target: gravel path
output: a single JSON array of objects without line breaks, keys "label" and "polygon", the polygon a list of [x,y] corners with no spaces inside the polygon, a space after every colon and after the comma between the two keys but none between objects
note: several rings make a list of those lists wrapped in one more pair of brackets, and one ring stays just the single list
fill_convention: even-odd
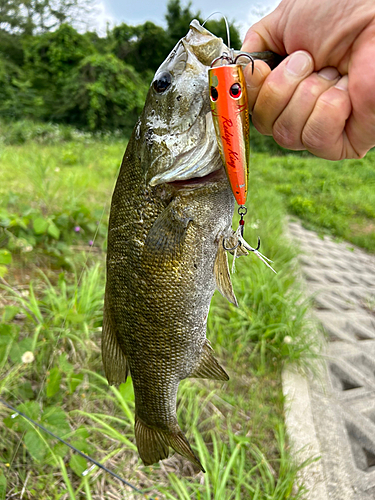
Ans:
[{"label": "gravel path", "polygon": [[344,242],[338,243],[328,237],[321,238],[314,232],[304,229],[298,222],[289,223],[290,233],[302,250],[300,262],[306,285],[307,294],[312,296],[314,301],[314,314],[327,333],[327,343],[325,347],[325,368],[321,380],[307,380],[288,370],[283,375],[284,392],[287,397],[287,422],[288,432],[296,450],[301,450],[298,455],[301,460],[313,456],[322,458],[306,468],[302,474],[305,483],[311,492],[305,497],[311,500],[375,500],[375,257]]}]

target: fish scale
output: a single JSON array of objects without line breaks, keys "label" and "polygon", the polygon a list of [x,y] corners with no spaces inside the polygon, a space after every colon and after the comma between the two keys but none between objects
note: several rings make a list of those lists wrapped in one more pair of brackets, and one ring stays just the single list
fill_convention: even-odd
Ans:
[{"label": "fish scale", "polygon": [[128,143],[112,199],[108,233],[107,272],[103,321],[102,354],[105,373],[110,384],[121,384],[131,374],[135,396],[135,435],[139,454],[145,464],[149,465],[168,457],[170,447],[187,458],[200,469],[204,470],[179,426],[176,415],[176,398],[180,381],[187,377],[200,377],[226,381],[229,377],[214,357],[206,335],[207,317],[213,293],[217,289],[231,302],[237,306],[229,274],[227,256],[223,243],[232,241],[234,234],[231,225],[234,208],[234,198],[219,154],[210,108],[208,89],[208,69],[213,59],[228,50],[221,40],[213,35],[194,20],[187,35],[178,44],[156,73],[147,96],[145,106]]},{"label": "fish scale", "polygon": [[[121,169],[113,197],[109,227],[105,314],[108,318],[121,351],[126,357],[134,385],[137,423],[143,422],[148,430],[155,429],[182,435],[176,416],[176,399],[179,382],[193,373],[201,358],[206,339],[206,324],[209,305],[216,286],[214,275],[214,264],[221,233],[229,231],[235,202],[225,175],[220,176],[219,181],[193,189],[175,189],[172,185],[150,188],[144,181],[144,174],[137,156],[128,152],[137,148],[137,139],[132,135]],[[125,380],[125,372],[112,377],[112,366],[107,366],[106,371],[110,382],[118,383]],[[183,454],[200,466],[199,462],[187,446]],[[142,457],[146,464],[154,458],[148,459],[148,444]],[[135,224],[141,215],[143,225]],[[105,365],[111,364],[112,360],[107,358]],[[161,218],[160,227],[154,225]],[[104,341],[109,332],[105,328]],[[134,219],[134,224],[123,223]]]}]

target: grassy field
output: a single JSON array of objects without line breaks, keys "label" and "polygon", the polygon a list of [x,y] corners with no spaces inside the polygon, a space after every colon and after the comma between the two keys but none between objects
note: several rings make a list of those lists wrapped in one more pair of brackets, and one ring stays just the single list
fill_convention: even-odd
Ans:
[{"label": "grassy field", "polygon": [[[340,173],[334,165],[307,158],[253,156],[250,200],[245,239],[252,245],[260,235],[263,253],[272,259],[279,274],[274,274],[252,255],[237,260],[233,283],[240,306],[238,310],[215,293],[208,321],[208,336],[218,357],[231,376],[228,384],[194,379],[181,382],[178,403],[178,419],[208,473],[198,473],[176,454],[159,465],[147,468],[140,463],[134,442],[134,397],[130,380],[118,388],[109,388],[103,375],[100,352],[107,219],[111,194],[126,141],[120,137],[91,137],[54,127],[21,126],[4,130],[0,147],[0,274],[2,282],[0,293],[0,397],[96,459],[155,499],[238,499],[271,500],[300,499],[303,489],[296,486],[297,468],[290,453],[285,433],[280,373],[286,362],[305,368],[316,350],[306,318],[307,304],[302,300],[295,274],[294,249],[284,237],[285,206],[291,207],[293,197],[310,197],[308,182],[297,184],[289,194],[284,186],[293,185],[303,169],[314,178],[320,168],[334,176]],[[117,480],[95,467],[86,475],[81,475],[91,464],[39,430],[0,404],[0,498],[80,499],[141,498]],[[311,218],[310,222],[323,229],[319,217]],[[303,217],[312,211],[294,211]]]},{"label": "grassy field", "polygon": [[[257,153],[253,154],[254,182],[259,186],[266,186],[282,195],[285,207],[289,213],[294,214],[304,221],[306,226],[323,234],[330,234],[350,242],[375,254],[375,149],[369,152],[364,159],[356,160],[346,160],[335,162],[324,160],[309,156],[305,153],[285,155],[285,150],[274,148],[275,156],[271,156]],[[253,133],[255,143],[259,144],[257,149],[261,151],[271,138],[260,138],[258,133],[254,129]]]}]

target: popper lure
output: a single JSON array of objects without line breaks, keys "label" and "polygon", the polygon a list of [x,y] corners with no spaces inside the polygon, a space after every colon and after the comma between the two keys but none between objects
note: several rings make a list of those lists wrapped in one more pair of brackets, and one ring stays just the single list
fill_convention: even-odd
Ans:
[{"label": "popper lure", "polygon": [[[245,80],[241,64],[237,63],[238,59],[244,56],[248,57],[254,68],[254,60],[250,55],[240,53],[235,59],[232,54],[220,56],[213,61],[209,70],[209,80],[210,102],[214,125],[220,154],[222,158],[232,190],[238,205],[245,205],[248,189],[249,157],[249,122],[248,103]],[[221,65],[215,66],[220,61]]]},{"label": "popper lure", "polygon": [[214,59],[208,72],[209,76],[209,83],[210,103],[219,151],[223,162],[233,194],[239,206],[238,213],[240,217],[239,226],[233,237],[238,241],[232,248],[227,248],[223,239],[224,249],[231,252],[236,256],[238,247],[241,246],[247,250],[255,253],[272,271],[276,272],[269,264],[270,260],[259,252],[260,242],[259,238],[257,248],[253,248],[243,238],[244,222],[244,215],[248,212],[245,206],[248,190],[249,160],[250,138],[248,103],[245,78],[243,72],[242,65],[238,63],[239,59],[245,57],[251,62],[254,71],[254,58],[248,53],[239,53],[234,58],[234,52],[231,48],[230,54],[226,53],[219,57]]}]

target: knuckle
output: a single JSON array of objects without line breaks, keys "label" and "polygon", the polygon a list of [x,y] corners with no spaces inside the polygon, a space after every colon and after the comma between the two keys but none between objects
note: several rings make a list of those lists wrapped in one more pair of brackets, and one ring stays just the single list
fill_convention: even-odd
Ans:
[{"label": "knuckle", "polygon": [[307,149],[313,151],[318,151],[329,150],[332,144],[342,132],[345,125],[345,120],[343,114],[343,101],[340,93],[327,91],[319,96],[312,114],[306,124],[302,132],[302,142]]},{"label": "knuckle", "polygon": [[300,134],[295,131],[294,127],[289,123],[282,120],[277,120],[274,125],[273,130],[273,136],[275,141],[281,146],[288,149],[293,149],[299,144],[300,140]]},{"label": "knuckle", "polygon": [[318,123],[309,123],[304,129],[302,133],[302,142],[307,150],[316,151],[320,151],[326,149],[329,145],[331,139],[324,129],[321,128]]}]

